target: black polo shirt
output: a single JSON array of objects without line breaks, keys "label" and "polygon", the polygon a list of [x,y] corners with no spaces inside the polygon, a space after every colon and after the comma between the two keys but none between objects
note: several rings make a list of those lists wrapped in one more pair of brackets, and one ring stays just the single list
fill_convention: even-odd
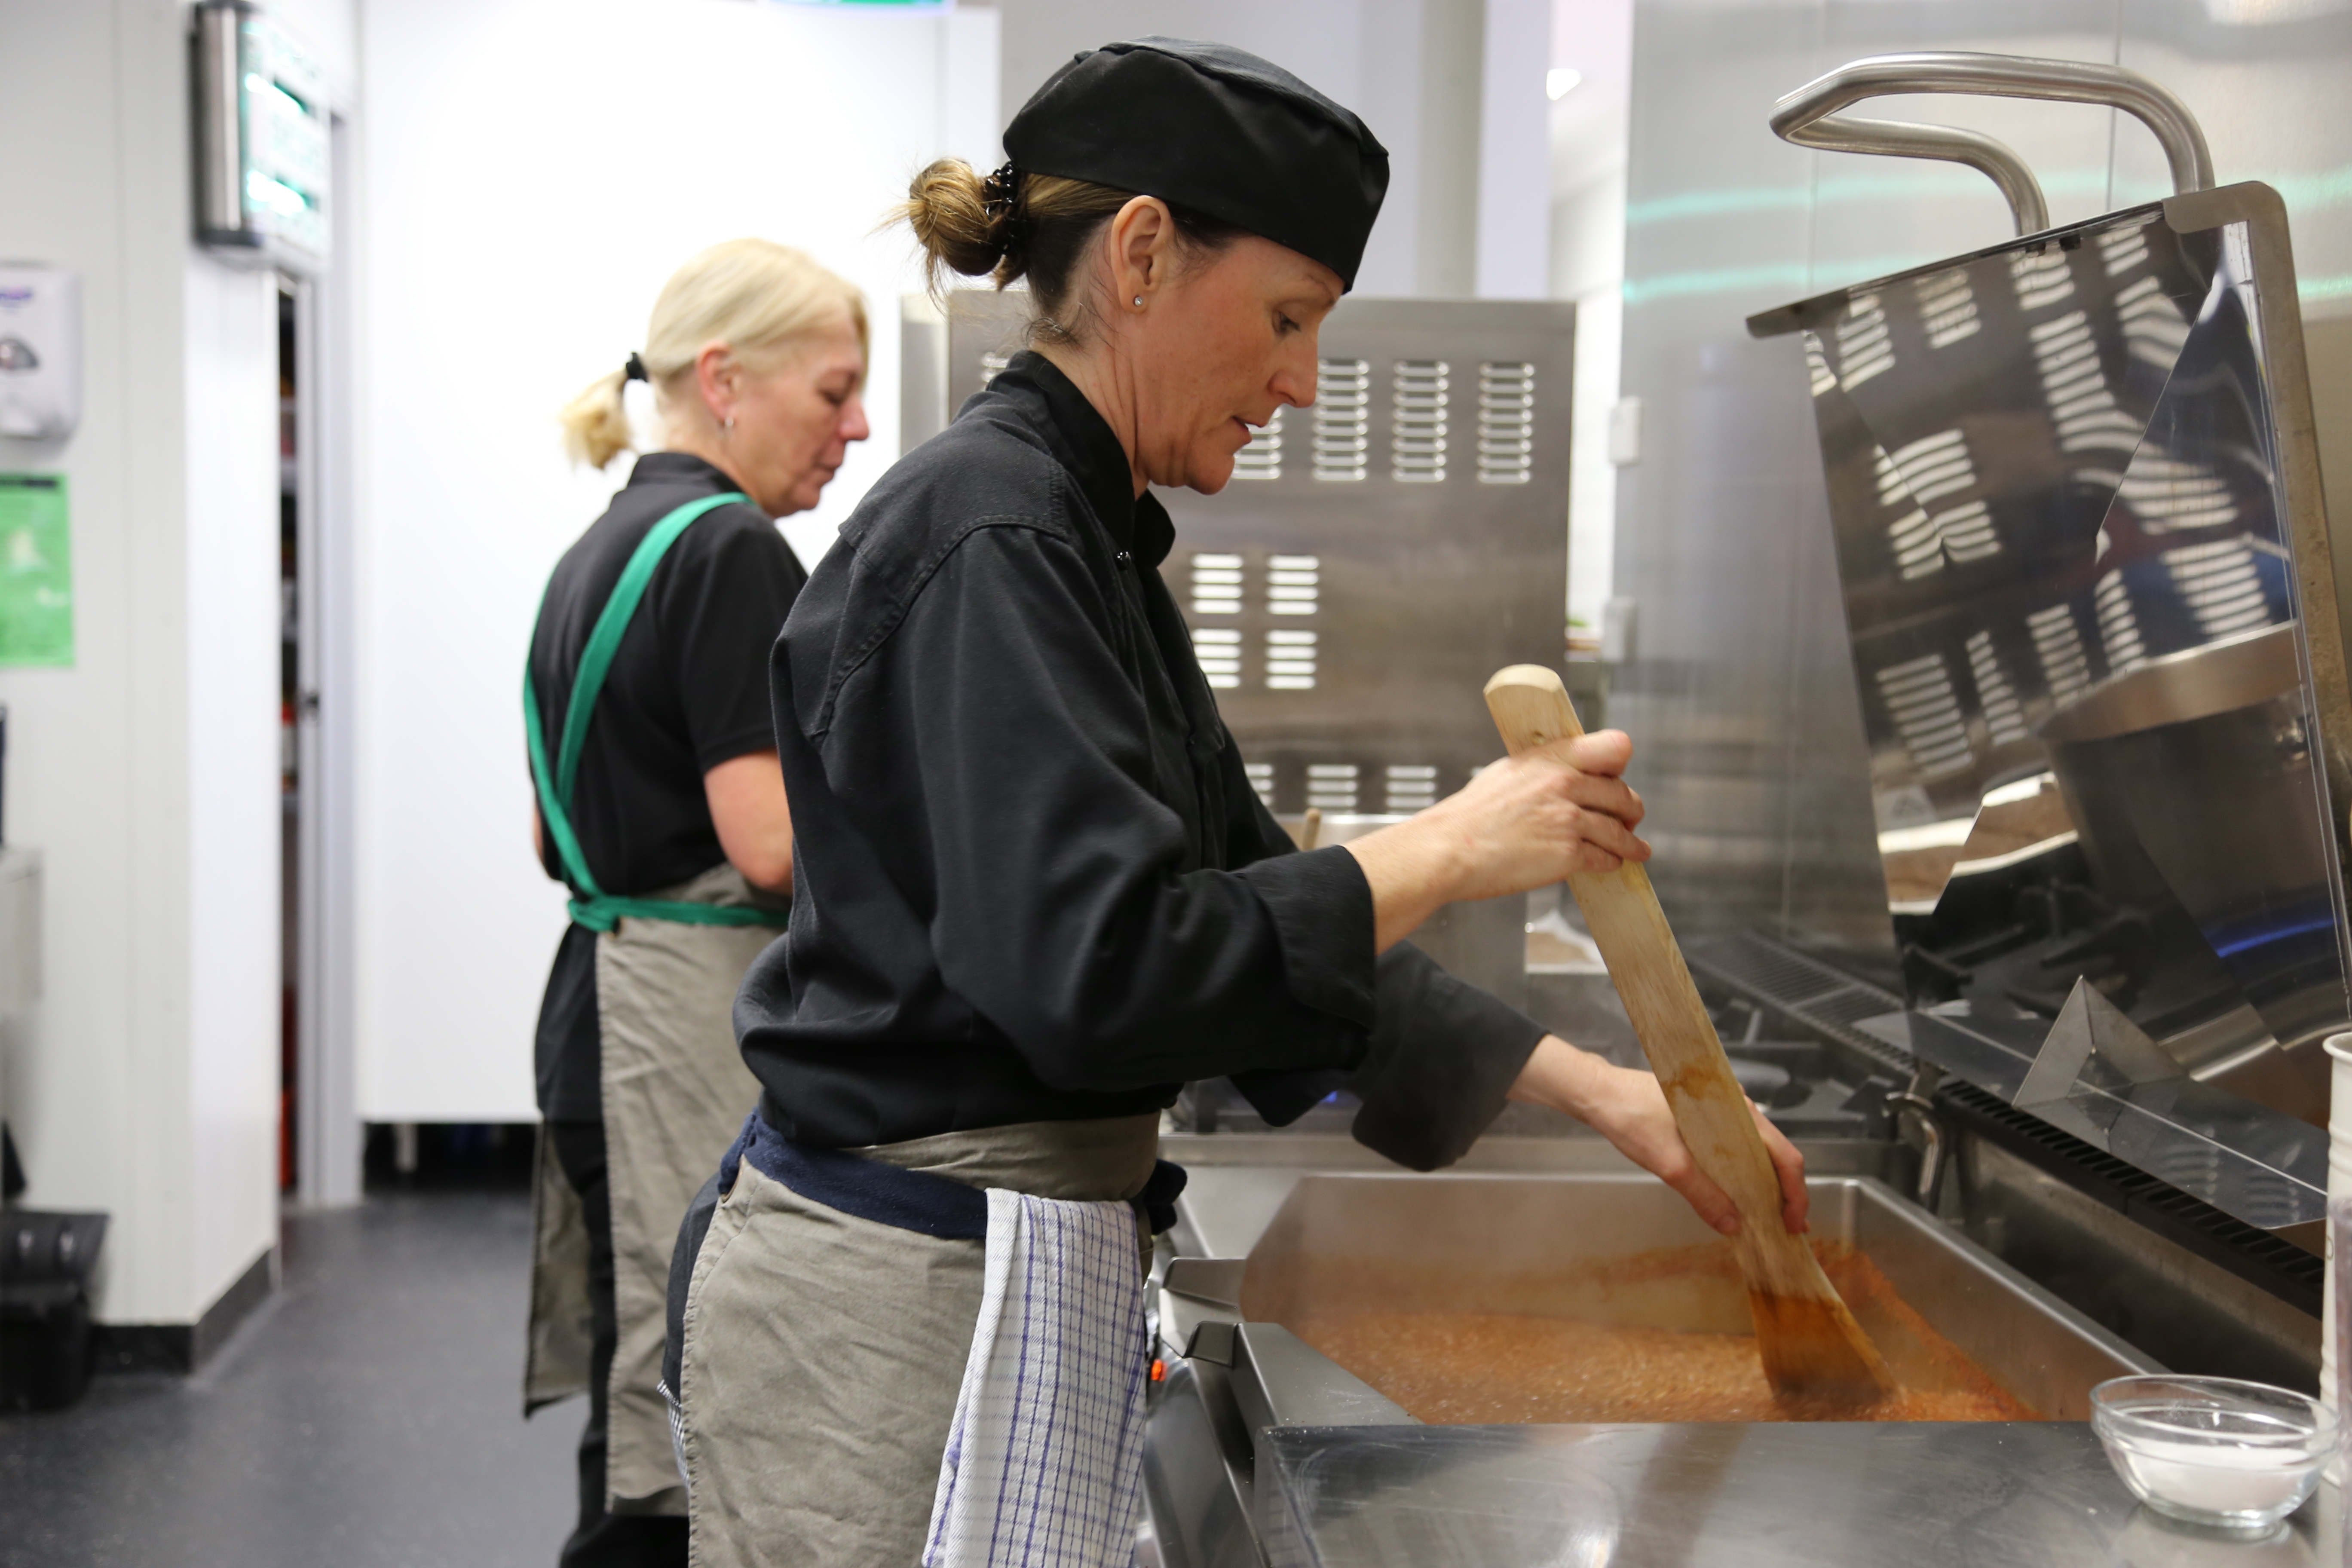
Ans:
[{"label": "black polo shirt", "polygon": [[1426,1168],[1455,1159],[1493,1118],[1542,1030],[1512,1008],[1450,977],[1408,943],[1375,959],[1372,897],[1356,861],[1343,847],[1299,854],[1253,793],[1158,569],[1173,542],[1169,516],[1150,496],[1137,500],[1119,442],[1076,387],[1041,356],[1022,354],[938,437],[896,466],[857,508],[796,605],[771,661],[777,731],[799,846],[791,931],[749,973],[735,1014],[746,1061],[764,1085],[762,1111],[788,1137],[842,1148],[1022,1121],[1122,1115],[1166,1107],[1184,1081],[1229,1075],[1271,1121],[1287,1121],[1343,1084],[1364,1096],[1357,1136],[1402,1163]]},{"label": "black polo shirt", "polygon": [[[774,747],[765,658],[806,574],[771,519],[747,502],[720,506],[695,520],[664,554],[614,656],[584,741],[570,816],[589,869],[607,894],[645,896],[691,879],[725,860],[709,809],[702,775],[722,762]],[[529,657],[551,764],[557,753],[564,708],[591,630],[635,551],[659,521],[678,506],[736,488],[718,468],[685,453],[658,452],[642,457],[606,511],[560,560],[549,584]],[[598,1023],[594,983],[593,932],[573,924],[565,931],[550,977],[537,1031],[537,1074],[541,1111],[553,1120],[600,1120]],[[563,875],[551,836],[544,838],[542,862],[551,878]]]}]

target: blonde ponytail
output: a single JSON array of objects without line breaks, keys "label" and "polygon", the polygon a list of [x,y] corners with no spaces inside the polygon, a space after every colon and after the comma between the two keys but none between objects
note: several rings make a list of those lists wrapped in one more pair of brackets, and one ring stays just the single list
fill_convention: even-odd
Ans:
[{"label": "blonde ponytail", "polygon": [[633,437],[624,401],[625,373],[616,370],[594,381],[563,408],[560,416],[565,450],[572,460],[602,470],[615,456],[633,446]]},{"label": "blonde ponytail", "polygon": [[[665,416],[689,388],[698,357],[711,343],[724,344],[750,371],[761,373],[789,359],[805,339],[832,328],[846,313],[864,353],[870,339],[865,302],[859,289],[799,250],[760,238],[740,238],[716,245],[693,257],[670,278],[656,300],[637,359]],[[600,468],[634,444],[623,402],[626,373],[616,371],[599,379],[562,411],[566,448],[575,459]]]}]

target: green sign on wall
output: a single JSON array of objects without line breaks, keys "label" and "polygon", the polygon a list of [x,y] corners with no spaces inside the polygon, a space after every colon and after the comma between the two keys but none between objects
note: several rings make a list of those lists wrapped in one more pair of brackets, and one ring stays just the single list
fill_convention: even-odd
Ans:
[{"label": "green sign on wall", "polygon": [[70,667],[74,661],[73,610],[67,480],[61,475],[0,474],[0,667]]}]

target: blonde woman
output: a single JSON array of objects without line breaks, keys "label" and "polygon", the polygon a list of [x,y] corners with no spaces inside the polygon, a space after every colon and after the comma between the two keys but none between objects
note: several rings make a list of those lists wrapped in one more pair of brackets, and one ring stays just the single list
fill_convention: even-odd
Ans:
[{"label": "blonde woman", "polygon": [[543,1119],[527,1409],[586,1387],[592,1405],[579,1455],[580,1519],[560,1558],[566,1566],[686,1563],[686,1519],[658,1378],[667,1269],[680,1216],[759,1093],[736,1048],[730,1011],[742,973],[783,923],[793,880],[793,833],[771,721],[766,658],[806,574],[772,521],[812,507],[867,425],[861,403],[868,327],[858,290],[794,249],[744,238],[706,249],[677,270],[656,300],[643,347],[572,402],[562,417],[572,455],[600,468],[633,443],[622,397],[631,378],[652,384],[664,437],[553,571],[531,642],[524,701],[541,864],[573,894],[539,1021],[536,1074]]}]

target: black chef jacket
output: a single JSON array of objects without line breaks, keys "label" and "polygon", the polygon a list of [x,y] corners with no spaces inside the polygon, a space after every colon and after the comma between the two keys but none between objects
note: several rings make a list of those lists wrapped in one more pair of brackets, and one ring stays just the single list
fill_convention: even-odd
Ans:
[{"label": "black chef jacket", "polygon": [[[766,679],[766,655],[807,574],[770,519],[748,503],[730,503],[698,517],[665,553],[616,651],[584,741],[570,815],[585,859],[603,889],[618,896],[649,895],[700,876],[725,859],[708,805],[702,775],[723,762],[774,745]],[[557,756],[564,710],[590,632],[637,546],[665,515],[691,500],[737,489],[720,469],[687,453],[657,452],[641,457],[608,510],[562,557],[551,578],[529,656],[551,763]],[[601,1120],[600,1055],[593,931],[572,924],[561,942],[540,1015],[536,1058],[541,1111],[552,1120]],[[551,878],[562,875],[552,836],[544,837],[542,862]]]},{"label": "black chef jacket", "polygon": [[1010,1123],[1126,1115],[1166,1107],[1184,1081],[1228,1075],[1270,1121],[1287,1121],[1342,1085],[1361,1094],[1357,1137],[1399,1162],[1425,1169],[1456,1159],[1498,1111],[1541,1028],[1403,943],[1376,960],[1372,896],[1346,848],[1298,853],[1251,788],[1157,568],[1173,543],[1171,521],[1155,499],[1136,499],[1123,447],[1084,395],[1042,356],[1024,353],[868,493],[798,600],[771,660],[776,728],[799,846],[791,926],[749,972],[735,1014],[746,1061],[763,1084],[762,1111],[784,1135],[818,1147],[851,1147]]}]

